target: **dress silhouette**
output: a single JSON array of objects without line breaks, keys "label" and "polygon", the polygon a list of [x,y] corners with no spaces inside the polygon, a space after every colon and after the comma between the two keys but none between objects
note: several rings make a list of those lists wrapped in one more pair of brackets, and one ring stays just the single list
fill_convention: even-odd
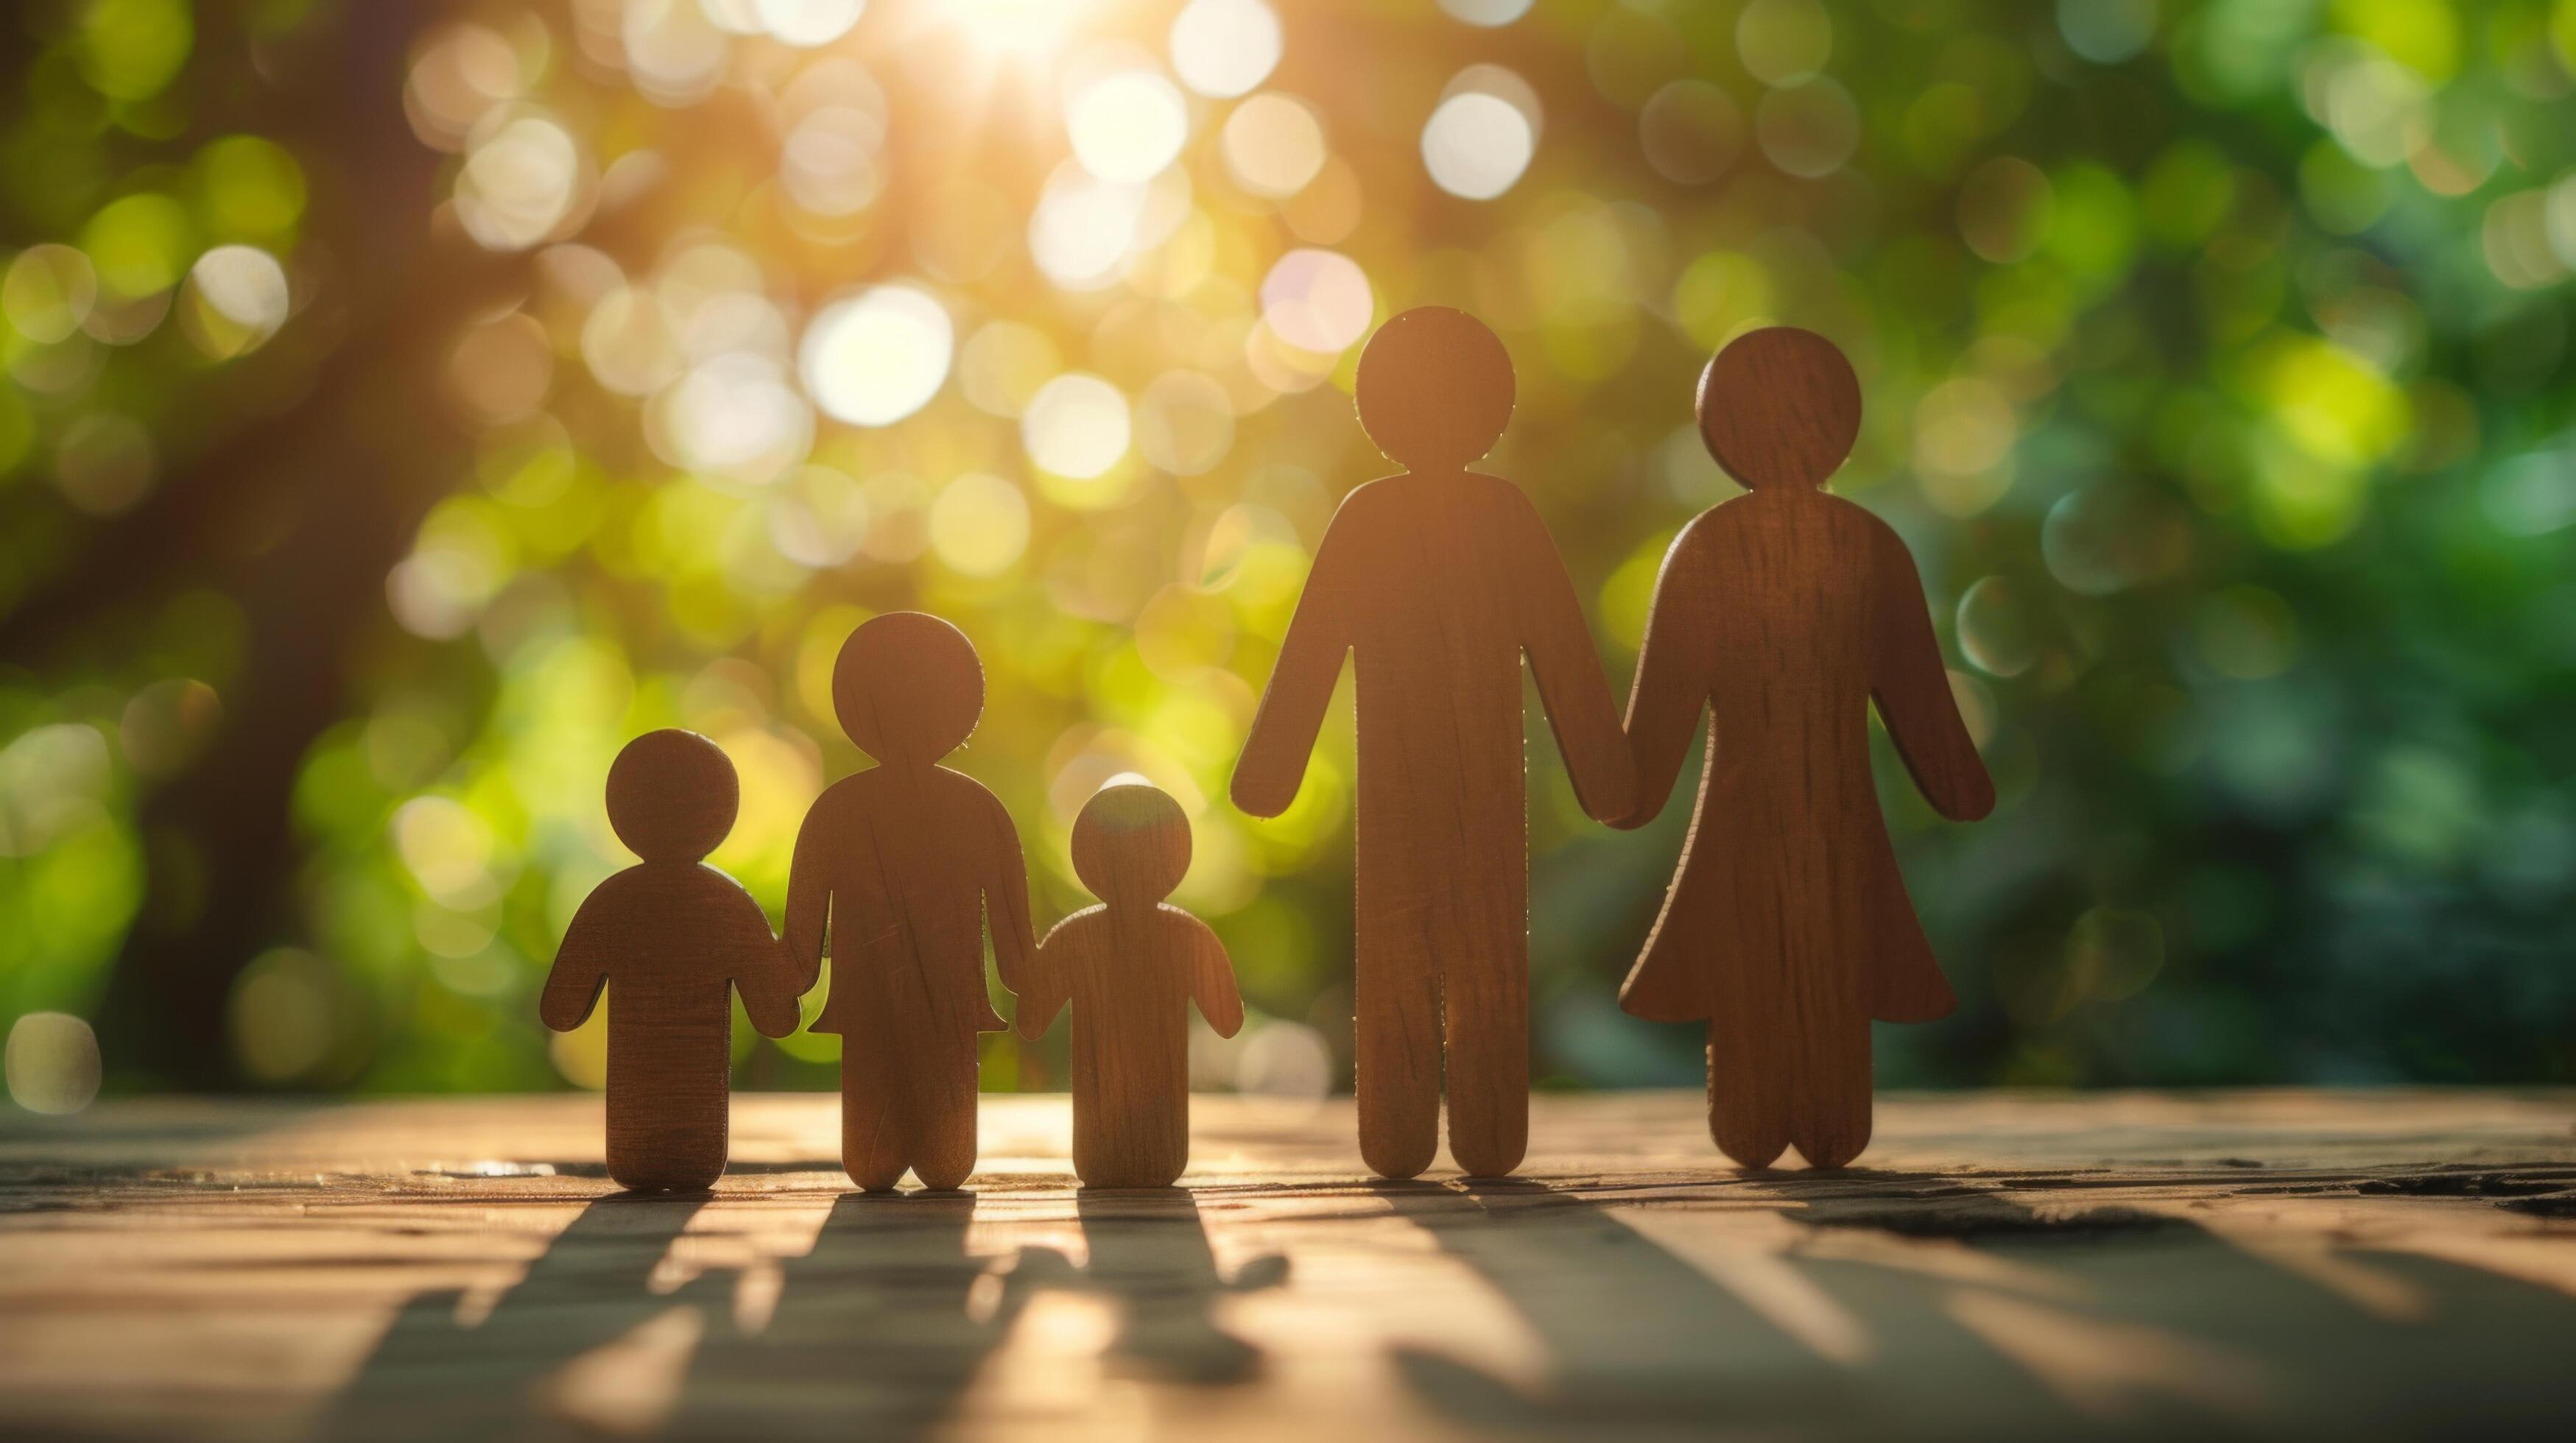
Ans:
[{"label": "dress silhouette", "polygon": [[1010,817],[989,789],[936,763],[964,742],[981,714],[985,685],[974,647],[951,624],[918,612],[873,617],[854,631],[837,659],[833,688],[836,713],[850,739],[879,764],[834,784],[815,802],[799,834],[791,869],[785,932],[804,988],[813,986],[827,948],[834,964],[829,994],[813,1031],[843,1035],[843,1160],[850,1178],[865,1190],[891,1189],[908,1166],[928,1189],[955,1189],[970,1175],[976,1155],[978,1033],[1005,1027],[988,1000],[983,964],[986,924],[1002,982],[1014,990],[1032,944],[1024,858]]},{"label": "dress silhouette", "polygon": [[1514,405],[1510,360],[1493,332],[1457,310],[1426,306],[1392,318],[1369,340],[1356,374],[1362,428],[1406,473],[1366,483],[1346,496],[1323,537],[1238,766],[1231,795],[1252,816],[1276,816],[1294,800],[1346,653],[1356,666],[1355,1081],[1363,1158],[1381,1176],[1411,1178],[1434,1157],[1445,1065],[1451,1155],[1472,1176],[1510,1173],[1526,1150],[1529,1055],[1527,857],[1522,661],[1525,654],[1581,803],[1597,819],[1617,818],[1633,805],[1631,764],[1596,651],[1566,570],[1531,500],[1510,481],[1465,469],[1498,441]]},{"label": "dress silhouette", "polygon": [[1942,816],[1970,821],[1992,810],[1994,788],[1956,707],[1914,563],[1895,531],[1864,509],[1821,490],[1857,438],[1861,396],[1848,362],[1828,340],[1798,329],[1751,332],[1727,346],[1704,371],[1697,402],[1701,433],[1718,462],[1750,490],[1696,517],[1673,542],[1659,577],[1626,722],[1637,764],[1639,808],[1619,825],[1640,826],[1663,807],[1704,707],[1713,711],[1703,780],[1675,882],[1620,998],[1626,1011],[1655,1021],[1707,1020],[1710,1126],[1718,1147],[1743,1166],[1766,1166],[1793,1143],[1814,1167],[1841,1167],[1865,1148],[1871,1129],[1870,1021],[1929,1021],[1954,1004],[1905,890],[1874,791],[1867,717],[1871,701],[1917,786]]}]

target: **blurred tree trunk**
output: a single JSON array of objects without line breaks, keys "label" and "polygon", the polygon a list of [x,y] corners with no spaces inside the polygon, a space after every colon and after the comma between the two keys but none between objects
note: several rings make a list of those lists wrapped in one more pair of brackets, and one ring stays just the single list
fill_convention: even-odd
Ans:
[{"label": "blurred tree trunk", "polygon": [[[246,72],[202,87],[222,128],[260,133],[287,146],[307,170],[311,197],[300,257],[321,260],[319,290],[270,347],[315,346],[302,358],[253,357],[211,377],[197,403],[219,406],[282,378],[250,370],[276,358],[306,370],[290,400],[228,430],[219,415],[207,423],[220,437],[204,455],[182,461],[143,507],[94,531],[83,550],[0,623],[0,655],[60,662],[99,652],[97,637],[189,588],[210,587],[232,598],[249,624],[245,664],[221,694],[226,717],[206,755],[144,799],[139,817],[150,877],[144,906],[114,966],[97,1020],[110,1076],[122,1083],[204,1088],[231,1085],[224,1008],[235,977],[256,953],[302,931],[296,909],[297,852],[290,811],[297,771],[315,738],[346,711],[348,664],[384,619],[383,580],[452,470],[440,464],[454,449],[431,406],[438,355],[495,271],[433,238],[430,220],[440,157],[412,136],[401,103],[410,41],[445,6],[434,0],[362,0],[320,17],[306,33],[261,42],[261,77]],[[250,49],[245,34],[201,5],[196,67],[237,65]]]}]

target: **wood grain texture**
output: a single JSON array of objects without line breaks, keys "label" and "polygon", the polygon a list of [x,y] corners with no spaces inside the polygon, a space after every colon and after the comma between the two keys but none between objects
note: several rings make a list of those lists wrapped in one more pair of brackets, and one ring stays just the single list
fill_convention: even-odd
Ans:
[{"label": "wood grain texture", "polygon": [[838,658],[834,678],[835,709],[851,740],[879,764],[832,785],[816,800],[799,834],[791,870],[785,934],[805,988],[813,986],[827,953],[833,960],[831,988],[813,1030],[842,1035],[843,1160],[851,1179],[870,1191],[893,1188],[908,1168],[928,1189],[955,1189],[972,1171],[976,1155],[977,1033],[1006,1026],[990,1005],[983,966],[987,931],[1003,984],[1014,991],[1033,943],[1024,860],[1015,828],[998,799],[974,779],[936,764],[971,735],[984,699],[981,665],[969,641],[949,623],[917,612],[874,617],[855,630]]},{"label": "wood grain texture", "polygon": [[1186,872],[1190,854],[1189,821],[1171,797],[1148,785],[1105,787],[1086,804],[1075,824],[1071,850],[1078,877],[1105,902],[1064,919],[1040,943],[1018,999],[1021,1035],[1040,1038],[1068,1002],[1072,1009],[1073,1166],[1086,1187],[1160,1189],[1187,1170],[1189,1141],[1188,1010],[1194,1003],[1219,1037],[1233,1037],[1243,1025],[1243,1011],[1227,952],[1207,924],[1163,900]]},{"label": "wood grain texture", "polygon": [[986,1163],[969,1194],[854,1194],[837,1166],[837,1100],[828,1095],[737,1095],[734,1169],[708,1197],[628,1198],[602,1172],[598,1097],[464,1098],[335,1106],[275,1100],[126,1099],[65,1119],[0,1111],[0,1436],[165,1439],[1014,1437],[1692,1437],[1722,1429],[1775,1438],[2568,1437],[2576,1419],[2564,1362],[2576,1311],[2576,1092],[2378,1089],[2331,1092],[1890,1094],[1869,1170],[1744,1175],[1708,1154],[1690,1092],[1534,1098],[1529,1177],[1505,1183],[1369,1183],[1351,1163],[1352,1104],[1197,1098],[1191,1192],[1081,1192],[1066,1174],[1071,1109],[1061,1095],[985,1098]]},{"label": "wood grain texture", "polygon": [[1872,701],[1918,786],[1942,816],[1971,821],[1992,809],[1994,789],[1956,708],[1916,571],[1900,538],[1869,512],[1818,488],[1849,450],[1858,424],[1857,387],[1838,351],[1814,334],[1784,328],[1749,333],[1712,360],[1700,391],[1701,426],[1714,454],[1751,490],[1699,516],[1675,539],[1659,576],[1626,721],[1638,771],[1640,806],[1621,825],[1638,826],[1661,811],[1704,711],[1713,714],[1700,792],[1673,886],[1620,998],[1627,1011],[1657,1021],[1708,1021],[1709,1130],[1726,1155],[1749,1167],[1767,1166],[1791,1145],[1816,1166],[1842,1166],[1863,1151],[1871,1132],[1870,1021],[1922,1021],[1945,1014],[1954,1003],[1907,896],[1875,795],[1867,715]]},{"label": "wood grain texture", "polygon": [[605,993],[608,1002],[606,1156],[609,1175],[627,1187],[644,1191],[704,1189],[721,1175],[727,1162],[733,990],[739,989],[753,1024],[770,1037],[786,1037],[797,1024],[795,970],[756,902],[734,879],[700,862],[730,831],[738,804],[738,780],[730,763],[711,740],[691,732],[663,729],[638,738],[621,751],[608,776],[607,807],[615,833],[644,860],[595,887],[570,923],[540,1001],[541,1019],[558,1032],[580,1027]]},{"label": "wood grain texture", "polygon": [[1357,677],[1354,1008],[1360,1144],[1367,1165],[1386,1178],[1414,1177],[1434,1159],[1445,1065],[1451,1156],[1477,1175],[1509,1174],[1526,1151],[1529,1028],[1526,801],[1521,666],[1526,658],[1582,806],[1605,821],[1631,810],[1634,777],[1599,660],[1566,569],[1529,498],[1506,480],[1461,469],[1491,449],[1511,411],[1511,366],[1497,338],[1459,311],[1423,307],[1392,318],[1371,339],[1358,366],[1357,403],[1366,432],[1407,473],[1363,484],[1344,499],[1323,537],[1232,783],[1235,804],[1254,816],[1277,816],[1294,800],[1346,653]]}]

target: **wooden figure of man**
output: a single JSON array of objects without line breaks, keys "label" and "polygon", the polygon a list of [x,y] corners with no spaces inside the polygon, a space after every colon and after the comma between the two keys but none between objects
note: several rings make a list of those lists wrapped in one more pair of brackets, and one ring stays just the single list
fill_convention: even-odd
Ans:
[{"label": "wooden figure of man", "polygon": [[1232,784],[1234,802],[1253,816],[1276,816],[1294,800],[1346,651],[1355,657],[1357,746],[1354,1009],[1361,1152],[1371,1169],[1391,1179],[1419,1174],[1436,1151],[1445,1023],[1450,1152],[1469,1175],[1509,1174],[1525,1153],[1528,1079],[1527,834],[1521,676],[1525,654],[1584,810],[1605,821],[1631,809],[1633,773],[1599,660],[1566,570],[1531,501],[1509,481],[1465,469],[1498,441],[1514,406],[1514,373],[1499,339],[1471,316],[1428,306],[1392,318],[1369,340],[1356,373],[1359,420],[1370,439],[1406,473],[1358,486],[1342,503],[1323,537]]},{"label": "wooden figure of man", "polygon": [[1693,824],[1664,908],[1620,996],[1626,1011],[1656,1021],[1707,1020],[1710,1132],[1722,1152],[1746,1167],[1766,1166],[1793,1144],[1813,1167],[1841,1167],[1864,1149],[1872,1128],[1870,1021],[1930,1021],[1954,1005],[1904,888],[1874,789],[1867,712],[1872,702],[1913,780],[1940,815],[1970,821],[1991,811],[1995,789],[1956,707],[1915,565],[1896,532],[1863,508],[1820,489],[1852,450],[1862,405],[1854,372],[1832,343],[1807,331],[1773,327],[1735,339],[1706,367],[1697,397],[1699,428],[1714,458],[1749,491],[1698,516],[1673,541],[1659,577],[1626,721],[1636,756],[1640,807],[1620,825],[1641,826],[1663,807],[1704,708],[1714,712]]},{"label": "wooden figure of man", "polygon": [[814,984],[827,949],[834,960],[829,996],[813,1030],[843,1036],[843,1161],[851,1179],[865,1190],[889,1190],[908,1168],[929,1189],[955,1189],[970,1175],[976,1155],[977,1033],[1005,1027],[988,1000],[983,965],[986,927],[1004,986],[1014,989],[1032,943],[1025,866],[1015,828],[997,797],[973,779],[936,764],[971,735],[985,698],[981,663],[964,635],[943,620],[916,612],[874,617],[855,630],[838,657],[832,687],[837,716],[849,738],[879,764],[834,784],[815,802],[799,834],[791,869],[785,934],[807,988]]},{"label": "wooden figure of man", "polygon": [[1066,1002],[1072,1003],[1073,1163],[1086,1187],[1166,1188],[1184,1172],[1188,1158],[1187,1008],[1193,1001],[1218,1036],[1231,1037],[1241,1029],[1243,1012],[1229,957],[1207,924],[1164,900],[1184,876],[1192,850],[1188,820],[1171,797],[1150,785],[1121,784],[1099,790],[1079,815],[1070,841],[1076,874],[1103,902],[1064,919],[1042,941],[1019,996],[1019,1031],[1032,1040],[1042,1036]]},{"label": "wooden figure of man", "polygon": [[761,908],[735,880],[700,861],[730,832],[738,807],[738,777],[719,747],[696,733],[671,728],[646,734],[625,746],[610,770],[605,797],[612,828],[642,862],[606,879],[588,895],[567,929],[539,1005],[548,1027],[567,1032],[583,1024],[607,989],[606,1163],[611,1178],[633,1190],[700,1190],[712,1184],[727,1166],[732,991],[738,987],[752,1023],[768,1036],[784,1037],[797,1027],[800,985]]}]

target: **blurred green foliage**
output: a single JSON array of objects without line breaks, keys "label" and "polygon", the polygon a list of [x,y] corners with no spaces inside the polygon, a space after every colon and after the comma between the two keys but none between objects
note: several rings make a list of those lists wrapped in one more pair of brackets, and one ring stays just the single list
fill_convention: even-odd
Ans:
[{"label": "blurred green foliage", "polygon": [[[2576,1073],[2576,731],[2576,438],[2567,346],[2576,239],[2576,0],[2215,0],[1280,3],[1156,0],[593,0],[445,5],[266,0],[41,0],[9,15],[0,179],[0,1013],[94,1019],[113,1083],[483,1090],[596,1079],[599,1033],[543,1034],[532,1001],[572,908],[622,858],[600,808],[607,762],[638,731],[681,724],[715,736],[743,774],[742,820],[715,859],[775,909],[803,805],[861,760],[830,719],[826,682],[838,642],[869,613],[916,606],[954,619],[982,649],[991,694],[963,766],[1020,818],[1042,923],[1085,902],[1065,858],[1073,812],[1110,775],[1142,772],[1192,812],[1198,856],[1180,894],[1232,947],[1256,1026],[1197,1058],[1202,1082],[1298,1092],[1348,1077],[1350,733],[1338,718],[1291,813],[1255,824],[1223,801],[1233,758],[1334,499],[1383,469],[1351,419],[1353,343],[1406,305],[1458,304],[1501,332],[1519,367],[1519,411],[1491,466],[1534,494],[1593,608],[1610,681],[1623,689],[1661,550],[1683,520],[1731,493],[1689,424],[1698,365],[1742,328],[1785,321],[1834,336],[1863,374],[1867,434],[1836,487],[1891,519],[1913,544],[2003,804],[1987,824],[1948,827],[1883,770],[1910,884],[1965,1004],[1953,1019],[1881,1038],[1889,1084],[2567,1079]],[[1612,998],[1671,871],[1685,809],[1632,837],[1585,823],[1537,726],[1531,801],[1540,1075],[1556,1086],[1692,1081],[1699,1037],[1625,1019]],[[838,1039],[741,1033],[746,1084],[821,1086]],[[987,1086],[1045,1085],[1061,1052],[992,1039]]]}]

